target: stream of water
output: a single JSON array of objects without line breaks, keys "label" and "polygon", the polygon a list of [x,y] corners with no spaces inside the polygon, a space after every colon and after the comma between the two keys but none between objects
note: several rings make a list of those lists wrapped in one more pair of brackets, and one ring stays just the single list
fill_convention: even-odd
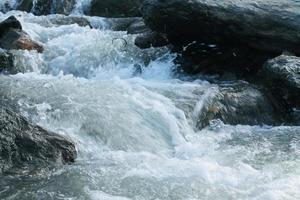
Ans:
[{"label": "stream of water", "polygon": [[[44,53],[24,51],[16,51],[17,59],[16,64],[23,67],[25,72],[14,75],[0,75],[1,94],[18,105],[21,113],[36,123],[50,130],[69,137],[76,142],[79,157],[74,164],[25,175],[19,174],[0,177],[0,199],[44,199],[141,200],[300,200],[300,134],[292,127],[228,126],[219,121],[212,122],[210,126],[200,131],[194,127],[203,101],[219,87],[204,80],[183,81],[174,75],[175,66],[173,61],[175,57],[167,48],[153,48],[142,50],[133,45],[135,36],[109,30],[81,27],[75,24],[58,26],[49,24],[47,18],[56,16],[38,17],[20,12],[12,11],[5,14],[0,14],[0,21],[13,14],[20,20],[25,31],[35,40],[43,44],[45,48]],[[103,19],[94,17],[93,23],[103,24]],[[85,6],[84,1],[78,1],[78,9]],[[128,41],[126,47],[123,40]]]}]

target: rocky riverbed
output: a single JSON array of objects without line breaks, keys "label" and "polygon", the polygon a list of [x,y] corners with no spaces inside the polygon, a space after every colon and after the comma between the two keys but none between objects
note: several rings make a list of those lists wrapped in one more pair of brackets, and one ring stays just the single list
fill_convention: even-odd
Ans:
[{"label": "rocky riverbed", "polygon": [[300,56],[300,22],[300,3],[295,0],[242,1],[180,0],[112,0],[108,1],[88,0],[5,0],[0,2],[0,199],[63,199],[132,200],[168,199],[189,200],[200,199],[217,200],[233,199],[300,200]]}]

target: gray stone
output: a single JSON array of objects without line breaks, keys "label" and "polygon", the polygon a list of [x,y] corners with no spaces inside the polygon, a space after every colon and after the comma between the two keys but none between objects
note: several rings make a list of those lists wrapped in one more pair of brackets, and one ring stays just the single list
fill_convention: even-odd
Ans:
[{"label": "gray stone", "polygon": [[39,167],[46,167],[52,164],[65,164],[74,162],[76,158],[77,154],[74,143],[69,139],[51,132],[31,123],[25,118],[11,110],[1,107],[0,108],[0,172],[4,172],[12,168],[23,167],[30,167],[34,166]]},{"label": "gray stone", "polygon": [[300,106],[300,58],[293,56],[282,55],[270,60],[264,65],[262,70],[263,80],[276,96],[284,99],[290,103],[295,106]]},{"label": "gray stone", "polygon": [[284,116],[276,106],[274,100],[269,97],[254,87],[246,83],[239,83],[237,84],[224,86],[219,88],[219,90],[209,98],[205,100],[202,108],[198,118],[197,127],[202,128],[208,125],[211,120],[218,119],[222,120],[225,124],[238,125],[236,124],[249,125],[261,125],[265,124],[270,125],[275,125],[280,124],[283,120]]}]

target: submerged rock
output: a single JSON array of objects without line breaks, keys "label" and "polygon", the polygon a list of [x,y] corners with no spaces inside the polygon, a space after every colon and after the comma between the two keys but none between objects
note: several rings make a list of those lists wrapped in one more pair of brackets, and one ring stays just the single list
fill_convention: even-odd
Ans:
[{"label": "submerged rock", "polygon": [[77,154],[74,143],[68,139],[64,137],[51,132],[47,131],[39,126],[31,124],[23,117],[12,111],[2,107],[0,110],[0,172],[6,171],[13,167],[20,167],[41,166],[45,167],[52,163],[60,163],[65,164],[74,162],[76,158]]},{"label": "submerged rock", "polygon": [[134,17],[141,16],[139,9],[141,4],[142,0],[92,0],[90,13],[92,16],[111,17]]},{"label": "submerged rock", "polygon": [[223,43],[232,45],[240,43],[252,48],[274,53],[282,53],[285,49],[300,55],[299,43],[300,45],[300,2],[291,0],[284,0],[280,1],[274,0],[261,0],[253,2],[252,0],[243,0],[223,1],[207,0],[203,1],[195,0],[188,1],[184,0],[145,0],[142,5],[141,12],[147,24],[154,30],[168,34],[170,41],[176,41],[185,40],[192,41],[196,39],[208,42]]},{"label": "submerged rock", "polygon": [[282,98],[292,105],[300,107],[300,58],[293,56],[282,55],[268,61],[263,67],[262,72],[263,80],[271,90],[276,97]]},{"label": "submerged rock", "polygon": [[277,106],[275,101],[262,93],[262,92],[250,85],[245,83],[228,86],[221,87],[218,91],[207,99],[205,101],[201,110],[200,109],[197,125],[198,128],[202,128],[208,125],[211,120],[218,119],[222,120],[225,124],[238,125],[236,124],[247,125],[261,125],[265,124],[270,125],[276,125],[282,122],[285,115],[284,112],[281,113]]},{"label": "submerged rock", "polygon": [[28,34],[22,30],[22,27],[19,21],[13,16],[12,16],[0,23],[0,47],[4,49],[12,49],[31,50],[35,50],[39,52],[39,53],[43,52],[43,46],[36,42],[32,40]]}]

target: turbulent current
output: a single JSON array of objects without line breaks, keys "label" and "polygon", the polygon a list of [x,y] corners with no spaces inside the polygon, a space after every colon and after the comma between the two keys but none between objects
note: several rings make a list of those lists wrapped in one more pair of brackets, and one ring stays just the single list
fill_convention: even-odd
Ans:
[{"label": "turbulent current", "polygon": [[[0,75],[0,91],[4,99],[14,103],[22,114],[41,126],[70,138],[77,143],[78,157],[74,164],[62,166],[47,170],[36,170],[28,175],[26,171],[0,177],[0,199],[66,199],[117,200],[294,200],[300,199],[300,137],[292,127],[228,126],[219,121],[213,121],[209,127],[199,131],[195,125],[205,99],[214,93],[217,86],[200,79],[189,81],[174,74],[176,67],[173,61],[175,56],[165,48],[153,48],[142,50],[134,46],[135,35],[128,35],[124,32],[111,31],[102,18],[87,17],[97,28],[81,27],[75,24],[59,26],[51,23],[51,19],[59,16],[36,17],[25,13],[12,11],[6,14],[0,14],[0,21],[13,14],[20,20],[25,31],[35,40],[43,44],[45,48],[44,53],[16,50],[17,59],[15,65],[22,66],[24,73],[13,75]],[[78,7],[85,6],[83,1]]]}]

